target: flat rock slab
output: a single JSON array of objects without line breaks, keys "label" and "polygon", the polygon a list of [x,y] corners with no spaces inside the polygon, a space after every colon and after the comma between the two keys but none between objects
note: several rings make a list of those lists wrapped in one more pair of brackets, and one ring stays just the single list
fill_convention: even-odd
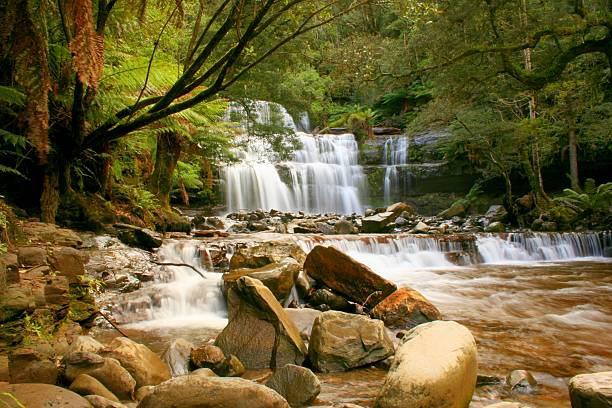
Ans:
[{"label": "flat rock slab", "polygon": [[397,289],[396,285],[378,275],[368,267],[333,247],[316,246],[307,256],[304,266],[305,272],[311,277],[322,282],[330,288],[342,294],[352,301],[362,304],[372,307],[378,303]]}]

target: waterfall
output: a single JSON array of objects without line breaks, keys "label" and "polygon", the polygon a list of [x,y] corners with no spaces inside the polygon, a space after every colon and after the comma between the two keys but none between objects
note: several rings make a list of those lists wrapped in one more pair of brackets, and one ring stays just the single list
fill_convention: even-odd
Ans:
[{"label": "waterfall", "polygon": [[124,323],[139,322],[135,325],[150,327],[172,327],[188,325],[204,325],[208,327],[224,327],[227,323],[225,300],[222,295],[220,287],[222,277],[220,273],[207,272],[201,263],[200,241],[167,241],[157,252],[160,263],[174,263],[191,265],[203,273],[204,278],[189,267],[181,266],[163,266],[164,270],[156,279],[154,283],[132,294],[114,310],[114,314],[118,321]]},{"label": "waterfall", "polygon": [[[304,211],[310,213],[339,213],[343,214],[362,213],[364,209],[359,196],[366,186],[364,173],[358,162],[358,146],[353,134],[332,135],[316,135],[300,132],[295,133],[301,147],[294,151],[292,160],[280,162],[267,143],[260,140],[250,140],[246,148],[238,153],[240,162],[222,168],[222,176],[227,212],[256,209],[290,211]],[[256,107],[264,112],[256,115],[264,121],[267,117],[266,110],[270,106],[260,102]],[[296,128],[292,121],[291,128]]]},{"label": "waterfall", "polygon": [[386,205],[391,204],[392,200],[391,193],[399,185],[398,166],[407,164],[408,144],[408,139],[404,137],[397,138],[391,137],[385,141],[383,148],[383,165],[385,166],[384,187],[384,201]]}]

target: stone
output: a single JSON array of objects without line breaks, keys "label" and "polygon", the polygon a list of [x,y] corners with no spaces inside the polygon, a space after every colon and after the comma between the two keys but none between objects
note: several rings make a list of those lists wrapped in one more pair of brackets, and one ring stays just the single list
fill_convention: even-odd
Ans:
[{"label": "stone", "polygon": [[436,320],[441,320],[442,316],[438,309],[425,298],[422,294],[415,290],[410,288],[401,288],[394,292],[377,305],[370,313],[371,317],[382,320],[387,327],[403,329],[409,329],[420,324]]},{"label": "stone", "polygon": [[329,224],[325,222],[319,222],[315,223],[316,228],[316,232],[319,233],[326,235],[331,235],[335,234],[335,231],[334,226]]},{"label": "stone", "polygon": [[395,284],[379,276],[368,267],[333,247],[326,247],[318,245],[307,256],[304,266],[304,271],[313,278],[324,283],[328,287],[355,302],[372,307],[397,289]]},{"label": "stone", "polygon": [[[91,408],[90,403],[83,397],[69,390],[54,385],[41,383],[13,384],[0,383],[0,393],[11,393],[24,407],[33,408]],[[0,396],[0,401],[11,401],[11,400]],[[11,408],[17,408],[17,405],[7,405]]]},{"label": "stone", "polygon": [[84,396],[89,395],[97,395],[105,398],[115,402],[119,402],[116,396],[110,391],[100,382],[97,379],[86,374],[80,374],[74,380],[69,387],[70,390]]},{"label": "stone", "polygon": [[612,246],[607,246],[609,247],[605,247],[603,251],[603,256],[608,258],[612,258]]},{"label": "stone", "polygon": [[431,407],[468,407],[475,389],[477,374],[477,353],[475,340],[469,330],[456,322],[446,321],[436,321],[419,325],[407,333],[401,340],[396,351],[394,361],[385,379],[382,389],[377,397],[374,406],[378,408]]},{"label": "stone", "polygon": [[70,345],[69,353],[82,352],[100,353],[105,347],[104,345],[93,338],[89,336],[77,336]]},{"label": "stone", "polygon": [[279,262],[275,262],[259,268],[254,269],[242,268],[233,270],[223,275],[224,286],[226,291],[235,284],[236,280],[243,276],[248,276],[252,278],[260,280],[265,286],[269,288],[278,300],[282,302],[288,297],[294,285],[301,267],[299,263],[293,258],[287,257]]},{"label": "stone", "polygon": [[52,305],[62,306],[66,306],[70,302],[69,291],[69,281],[68,277],[64,276],[50,276],[47,280],[46,284],[44,288],[44,295],[46,303]]},{"label": "stone", "polygon": [[23,287],[15,285],[10,285],[0,297],[0,323],[16,319],[26,312],[33,312],[36,307],[36,297],[31,288],[27,287]]},{"label": "stone", "polygon": [[67,380],[71,382],[80,374],[87,374],[95,378],[99,381],[110,391],[120,399],[131,399],[135,389],[136,382],[129,372],[115,359],[111,358],[104,358],[96,354],[89,352],[75,352],[68,355],[63,359],[66,367],[64,374]]},{"label": "stone", "polygon": [[362,233],[377,233],[386,232],[389,225],[398,217],[392,212],[383,212],[370,216],[362,218]]},{"label": "stone", "polygon": [[226,355],[232,354],[238,357],[247,369],[272,368],[281,367],[289,363],[300,365],[304,361],[307,351],[298,331],[270,290],[259,281],[246,276],[238,280],[235,287],[228,292],[228,312],[229,322],[216,339],[215,345],[221,348]]},{"label": "stone", "polygon": [[410,215],[416,214],[416,211],[410,204],[402,202],[397,202],[387,207],[386,212],[390,212],[393,213],[395,218],[396,218],[402,215],[403,214],[407,214],[405,215],[412,214]]},{"label": "stone", "polygon": [[141,228],[127,224],[114,224],[114,228],[118,230],[118,237],[124,244],[150,251],[161,246],[162,242],[162,238],[161,235],[146,228]]},{"label": "stone", "polygon": [[47,257],[47,253],[46,249],[38,246],[25,246],[18,248],[18,256],[19,264],[23,267],[29,268],[37,266],[46,264]]},{"label": "stone", "polygon": [[221,377],[240,377],[247,371],[242,363],[237,357],[233,355],[229,355],[220,363],[213,369],[214,373]]},{"label": "stone", "polygon": [[161,358],[168,366],[173,377],[184,375],[189,373],[190,359],[190,355],[194,345],[190,342],[180,338],[172,341],[162,355]]},{"label": "stone", "polygon": [[288,364],[283,367],[275,371],[271,378],[267,381],[265,385],[279,393],[283,397],[285,398],[291,407],[297,407],[302,406],[311,401],[320,393],[321,387],[320,381],[314,373],[307,368],[290,364]]},{"label": "stone", "polygon": [[558,231],[558,225],[556,222],[552,221],[543,221],[541,225],[541,229],[542,231],[551,232]]},{"label": "stone", "polygon": [[307,298],[314,289],[313,289],[316,285],[317,282],[306,274],[302,269],[300,271],[296,280],[295,285],[299,295],[303,298]]},{"label": "stone", "polygon": [[56,384],[59,374],[59,369],[53,360],[53,356],[48,353],[39,351],[32,348],[18,348],[9,353],[9,377],[11,383],[35,383]]},{"label": "stone", "polygon": [[83,241],[74,231],[67,229],[57,227],[56,225],[38,222],[25,222],[20,225],[23,232],[31,241],[35,243],[56,245],[57,246],[65,246],[75,248],[79,248],[83,246]]},{"label": "stone", "polygon": [[612,407],[612,371],[594,373],[577,375],[571,378],[568,385],[571,403],[572,408],[605,408]]},{"label": "stone", "polygon": [[108,351],[103,354],[106,356],[115,358],[132,376],[136,382],[136,388],[146,385],[156,385],[171,378],[170,369],[158,356],[147,347],[124,337],[116,337],[108,346]]},{"label": "stone", "polygon": [[245,379],[232,377],[208,377],[197,375],[188,375],[174,378],[159,385],[149,394],[144,397],[139,404],[137,408],[173,408],[179,406],[183,408],[247,407],[251,408],[288,408],[289,406],[286,400],[272,389]]},{"label": "stone", "polygon": [[328,311],[321,314],[315,319],[312,329],[309,346],[309,358],[313,368],[320,372],[336,372],[375,363],[393,355],[394,349],[393,344],[386,331],[383,322],[364,316],[335,311]]},{"label": "stone", "polygon": [[83,258],[79,250],[68,247],[53,247],[48,256],[48,260],[52,268],[60,274],[60,275],[68,277],[71,283],[79,283],[79,277],[84,275],[85,271]]},{"label": "stone", "polygon": [[135,396],[136,400],[140,401],[146,396],[151,393],[152,393],[155,388],[155,386],[145,386],[138,388],[139,389],[135,392]]},{"label": "stone", "polygon": [[205,344],[205,345],[192,349],[190,355],[191,364],[197,368],[212,368],[216,366],[222,362],[225,358],[223,351],[218,347],[211,344]]},{"label": "stone", "polygon": [[485,227],[485,232],[492,233],[501,233],[505,232],[505,227],[503,223],[498,221],[494,221]]},{"label": "stone", "polygon": [[241,268],[259,268],[275,262],[279,262],[288,257],[295,259],[299,265],[303,265],[306,255],[304,251],[295,243],[291,242],[269,241],[268,242],[258,243],[252,246],[242,247],[237,248],[230,261],[230,270]]},{"label": "stone", "polygon": [[496,403],[494,404],[488,405],[484,408],[529,408],[529,406],[525,405],[522,404],[517,402],[504,401],[502,402]]},{"label": "stone", "polygon": [[354,231],[354,227],[352,223],[352,222],[343,219],[341,220],[340,220],[334,224],[334,230],[335,234],[343,235],[352,234]]},{"label": "stone", "polygon": [[491,205],[485,214],[485,217],[489,219],[492,222],[496,221],[501,222],[505,222],[508,218],[509,215],[506,209],[501,205]]},{"label": "stone", "polygon": [[350,312],[352,307],[354,309],[348,301],[344,297],[340,296],[325,288],[321,288],[314,291],[308,299],[308,303],[313,306],[319,306],[324,305],[328,306],[328,309],[335,310]]},{"label": "stone", "polygon": [[2,293],[2,283],[8,284],[19,283],[21,279],[19,267],[18,255],[8,252],[0,255],[0,271],[4,269],[4,281],[0,283],[0,293]]},{"label": "stone", "polygon": [[459,203],[455,203],[451,205],[451,207],[439,213],[438,216],[439,217],[443,219],[451,219],[454,217],[461,217],[465,216],[466,213],[466,209],[464,205]]},{"label": "stone", "polygon": [[429,226],[425,223],[421,221],[420,221],[411,229],[411,233],[426,233],[430,231],[431,227]]},{"label": "stone", "polygon": [[103,397],[99,395],[86,395],[85,398],[91,405],[94,408],[127,408],[127,406],[119,402]]},{"label": "stone", "polygon": [[191,372],[190,375],[200,375],[208,377],[214,377],[218,375],[214,372],[214,371],[209,368],[200,368]]},{"label": "stone", "polygon": [[322,313],[321,311],[309,308],[303,308],[299,309],[293,308],[284,308],[285,312],[298,329],[302,338],[307,342],[310,338],[312,327],[316,318]]},{"label": "stone", "polygon": [[520,388],[523,389],[531,389],[537,386],[538,383],[531,373],[525,370],[514,370],[508,374],[506,378],[506,384],[512,389]]}]

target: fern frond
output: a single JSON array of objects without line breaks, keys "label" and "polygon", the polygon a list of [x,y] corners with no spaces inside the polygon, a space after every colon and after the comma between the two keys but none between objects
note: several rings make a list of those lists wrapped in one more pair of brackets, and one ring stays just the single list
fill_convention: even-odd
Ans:
[{"label": "fern frond", "polygon": [[19,107],[24,107],[26,100],[26,95],[14,87],[6,86],[0,86],[0,101],[8,104],[15,105]]}]

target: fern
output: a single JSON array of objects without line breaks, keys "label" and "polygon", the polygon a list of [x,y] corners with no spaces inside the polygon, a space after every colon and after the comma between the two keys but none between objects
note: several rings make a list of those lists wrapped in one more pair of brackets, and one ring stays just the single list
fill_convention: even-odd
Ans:
[{"label": "fern", "polygon": [[0,101],[6,103],[10,105],[15,105],[19,107],[24,107],[26,102],[26,95],[14,87],[6,86],[0,86]]}]

